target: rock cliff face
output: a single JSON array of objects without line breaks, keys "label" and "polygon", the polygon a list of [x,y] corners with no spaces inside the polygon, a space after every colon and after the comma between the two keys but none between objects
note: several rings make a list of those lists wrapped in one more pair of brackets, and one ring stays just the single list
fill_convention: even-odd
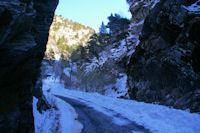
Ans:
[{"label": "rock cliff face", "polygon": [[32,106],[32,102],[33,92],[37,96],[41,98],[43,96],[40,92],[40,86],[36,86],[36,82],[40,74],[40,67],[44,54],[48,37],[48,33],[50,25],[52,22],[54,11],[58,3],[58,0],[15,0],[9,1],[5,0],[1,0],[0,3],[0,45],[0,132],[4,133],[32,133],[34,129],[33,125]]},{"label": "rock cliff face", "polygon": [[[189,1],[187,0],[161,0],[150,12],[147,16],[145,20],[140,38],[140,42],[132,56],[129,63],[128,68],[128,82],[130,87],[129,92],[131,98],[141,101],[150,102],[157,102],[164,105],[172,106],[176,108],[185,109],[189,109],[193,112],[200,112],[200,59],[200,41],[199,37],[200,31],[200,10],[199,6],[200,2],[196,0]],[[140,4],[135,4],[139,1],[133,1],[129,0],[129,3],[131,3],[131,9],[136,9],[132,6]],[[133,15],[137,15],[137,12],[135,10],[131,10]],[[144,2],[143,3],[143,7],[145,7]]]}]

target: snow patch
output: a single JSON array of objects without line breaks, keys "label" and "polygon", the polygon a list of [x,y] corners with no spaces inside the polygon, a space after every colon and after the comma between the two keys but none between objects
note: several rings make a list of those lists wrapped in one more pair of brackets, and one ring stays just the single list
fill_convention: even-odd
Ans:
[{"label": "snow patch", "polygon": [[53,108],[46,111],[43,111],[41,114],[37,109],[37,105],[38,99],[35,97],[33,97],[33,113],[34,119],[35,133],[49,133],[53,132],[57,130],[56,128],[59,127],[59,120],[58,122],[59,115],[58,111],[57,111]]},{"label": "snow patch", "polygon": [[144,24],[144,20],[141,21],[137,23],[133,23],[131,24],[132,28],[134,26],[136,26],[136,27]]},{"label": "snow patch", "polygon": [[160,0],[155,0],[151,8],[154,8],[159,1],[160,3]]},{"label": "snow patch", "polygon": [[64,72],[66,76],[70,77],[71,73],[70,75],[71,71],[71,69],[68,67],[64,69]]},{"label": "snow patch", "polygon": [[92,60],[92,63],[86,63],[86,68],[85,72],[88,73],[94,71],[97,67],[101,67],[102,66],[110,59],[119,60],[123,57],[125,57],[122,55],[125,55],[127,51],[126,41],[124,40],[122,40],[118,43],[112,44],[115,45],[120,45],[116,48],[112,48],[108,51],[104,51],[100,53],[99,54],[99,58],[98,60],[95,56]]},{"label": "snow patch", "polygon": [[185,9],[188,10],[190,14],[200,14],[200,0],[197,1],[191,5],[189,6],[181,6]]}]

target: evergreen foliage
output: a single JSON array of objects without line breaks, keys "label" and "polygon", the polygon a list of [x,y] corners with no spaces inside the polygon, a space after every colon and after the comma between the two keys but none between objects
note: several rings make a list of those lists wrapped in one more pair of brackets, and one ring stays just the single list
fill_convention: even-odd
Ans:
[{"label": "evergreen foliage", "polygon": [[127,18],[123,18],[118,14],[114,14],[116,15],[111,14],[108,18],[109,22],[108,23],[107,28],[109,28],[111,34],[116,34],[121,31],[123,31],[129,27],[127,26],[131,23],[130,22]]},{"label": "evergreen foliage", "polygon": [[[48,44],[47,45],[46,58],[53,59],[54,59],[54,56],[51,55],[55,54],[59,55],[55,57],[60,57],[65,60],[68,60],[74,51],[76,51],[79,47],[87,45],[88,40],[89,42],[89,38],[95,31],[91,28],[70,20],[66,19],[61,16],[55,15],[54,18],[50,31]],[[65,34],[68,33],[70,34]],[[55,49],[53,48],[56,47]]]},{"label": "evergreen foliage", "polygon": [[[65,19],[60,16],[55,16],[53,23],[53,31],[56,33],[61,27],[65,27],[69,28],[73,30],[73,32],[77,32],[77,33],[69,38],[65,38],[65,36],[59,37],[59,36],[54,34],[53,33],[52,38],[56,43],[58,48],[61,52],[64,58],[65,53],[72,57],[69,58],[73,61],[85,60],[86,61],[87,61],[89,57],[90,59],[93,57],[99,58],[98,55],[106,46],[113,43],[123,39],[127,36],[127,32],[128,26],[130,22],[128,19],[124,18],[117,14],[111,14],[108,18],[109,21],[107,25],[106,25],[102,22],[99,29],[99,33],[95,33],[90,27],[87,27],[76,22],[70,21],[72,20]],[[77,44],[69,45],[69,40],[67,39],[79,39]],[[89,31],[89,33],[82,36],[78,31],[82,30],[80,29],[85,29]],[[108,34],[107,28],[109,28],[109,32]]]},{"label": "evergreen foliage", "polygon": [[103,21],[99,29],[99,33],[102,34],[107,34],[107,32],[108,34],[107,29],[105,25]]},{"label": "evergreen foliage", "polygon": [[[99,29],[99,34],[95,33],[91,36],[86,47],[79,46],[76,51],[73,52],[71,59],[73,61],[79,61],[84,59],[84,62],[87,62],[88,57],[90,59],[94,57],[99,58],[98,56],[100,52],[104,50],[105,46],[106,46],[113,43],[123,39],[127,37],[128,32],[127,32],[130,21],[128,19],[124,18],[123,19],[120,15],[116,14],[115,15],[111,14],[112,15],[108,17],[109,22],[107,26],[106,26],[103,21]],[[110,32],[110,34],[108,34],[107,28],[109,28]],[[115,39],[111,41],[112,38],[114,38]]]}]

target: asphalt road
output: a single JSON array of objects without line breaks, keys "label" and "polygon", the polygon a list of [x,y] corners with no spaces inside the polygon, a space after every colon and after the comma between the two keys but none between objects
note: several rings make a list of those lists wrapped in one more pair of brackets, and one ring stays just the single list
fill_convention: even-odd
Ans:
[{"label": "asphalt road", "polygon": [[111,112],[113,113],[115,118],[119,118],[121,120],[125,120],[129,122],[125,125],[118,125],[113,122],[113,118],[106,115],[98,111],[97,111],[83,103],[77,100],[72,99],[56,95],[56,97],[57,97],[63,100],[69,104],[74,107],[74,108],[78,114],[78,121],[79,121],[83,124],[83,128],[82,133],[150,133],[149,130],[146,129],[142,126],[138,125],[135,123],[131,121],[126,118],[124,118],[119,114],[116,113],[112,110],[107,109],[105,108],[106,111]]}]

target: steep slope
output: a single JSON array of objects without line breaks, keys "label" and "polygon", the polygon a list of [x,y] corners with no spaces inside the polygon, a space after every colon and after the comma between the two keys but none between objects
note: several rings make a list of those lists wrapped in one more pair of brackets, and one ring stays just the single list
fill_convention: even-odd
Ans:
[{"label": "steep slope", "polygon": [[32,98],[33,94],[39,98],[42,104],[42,96],[40,88],[40,85],[36,86],[36,82],[40,74],[40,67],[44,54],[48,37],[48,31],[54,15],[54,11],[58,3],[58,0],[15,0],[9,1],[5,0],[1,0],[0,3],[0,45],[0,132],[5,133],[33,133],[34,131],[32,111]]},{"label": "steep slope", "polygon": [[[78,30],[73,29],[74,22],[69,21],[59,16],[54,17],[54,22],[51,27],[49,40],[46,53],[47,59],[53,59],[51,55],[57,59],[56,61],[52,61],[44,60],[43,67],[42,66],[43,74],[43,78],[47,78],[49,75],[53,75],[55,79],[58,79],[65,83],[67,88],[80,89],[86,91],[96,91],[102,93],[108,94],[112,92],[121,93],[116,95],[120,97],[122,92],[123,95],[127,94],[127,90],[126,83],[120,85],[120,82],[126,82],[127,76],[124,74],[125,70],[119,65],[121,60],[126,56],[126,52],[130,46],[127,47],[125,37],[118,39],[118,37],[114,44],[110,42],[110,35],[106,34],[94,33],[94,31],[89,28],[83,26]],[[64,41],[63,46],[69,46],[74,51],[71,56],[67,49],[63,50],[59,48],[60,44],[59,44],[61,38]],[[128,26],[127,24],[125,29],[124,25],[120,27],[124,30],[119,33],[127,32]],[[82,44],[77,47],[78,51],[72,47],[77,46],[76,42],[81,42],[82,40]],[[129,22],[130,21],[123,18],[123,21]],[[69,56],[72,62],[69,64]],[[120,34],[115,34],[116,37]],[[61,28],[54,28],[58,26]],[[79,33],[78,37],[75,36]],[[82,38],[86,38],[83,41]],[[64,58],[64,54],[66,55]]]},{"label": "steep slope", "polygon": [[75,51],[78,46],[86,46],[88,41],[89,41],[90,36],[92,36],[95,32],[92,28],[88,27],[85,26],[62,17],[63,16],[59,16],[55,15],[54,18],[53,22],[50,28],[49,37],[47,45],[47,49],[45,55],[46,55],[46,59],[53,59],[58,60],[63,59],[68,60],[71,55],[73,51]]},{"label": "steep slope", "polygon": [[[90,91],[95,91],[100,93],[106,95],[125,98],[129,98],[127,81],[126,66],[129,62],[130,58],[136,47],[139,43],[139,36],[142,29],[145,17],[146,17],[151,9],[155,6],[158,1],[142,1],[138,4],[134,3],[136,4],[128,3],[133,6],[131,10],[134,16],[129,26],[127,35],[121,39],[119,35],[111,36],[111,42],[101,51],[96,53],[98,54],[88,60],[90,61],[85,61],[80,63],[77,68],[78,72],[78,78],[74,81],[78,81],[75,84],[80,87],[81,90]],[[122,30],[118,32],[123,32]]]},{"label": "steep slope", "polygon": [[[141,41],[132,56],[130,62],[128,66],[128,82],[130,87],[129,92],[131,98],[141,101],[150,102],[155,102],[166,105],[171,106],[178,108],[185,109],[189,108],[193,112],[200,112],[200,77],[199,52],[200,42],[199,38],[200,30],[200,21],[199,17],[200,11],[199,5],[200,1],[198,0],[189,1],[185,0],[161,0],[150,13],[145,20],[141,35],[139,40]],[[134,5],[140,5],[135,1],[129,1],[134,3],[131,4],[132,14],[135,15],[135,9]],[[142,6],[146,6],[143,3]]]}]

